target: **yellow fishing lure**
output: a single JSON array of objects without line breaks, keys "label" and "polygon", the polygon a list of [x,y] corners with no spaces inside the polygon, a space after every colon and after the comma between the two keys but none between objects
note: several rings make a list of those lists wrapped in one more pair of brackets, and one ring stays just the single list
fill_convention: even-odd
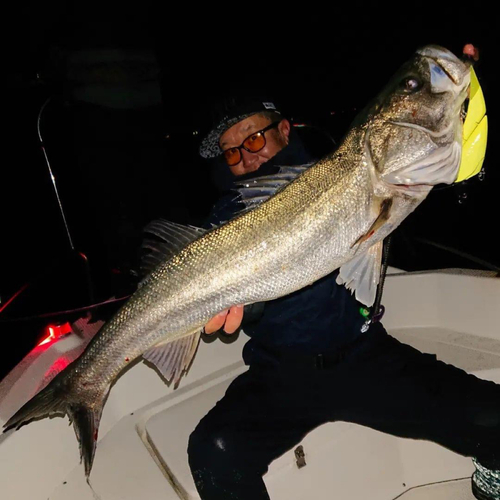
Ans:
[{"label": "yellow fishing lure", "polygon": [[471,67],[471,79],[469,103],[467,114],[463,127],[463,142],[461,162],[457,178],[454,183],[466,180],[478,174],[481,170],[485,156],[487,142],[488,122],[486,114],[486,106],[483,93],[475,72]]}]

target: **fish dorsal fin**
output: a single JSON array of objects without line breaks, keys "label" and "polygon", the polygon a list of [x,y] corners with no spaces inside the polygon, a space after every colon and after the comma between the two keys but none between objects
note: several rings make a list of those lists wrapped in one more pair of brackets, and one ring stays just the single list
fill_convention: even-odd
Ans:
[{"label": "fish dorsal fin", "polygon": [[356,256],[341,267],[336,281],[340,285],[344,284],[348,290],[353,291],[357,300],[368,307],[372,306],[375,300],[377,288],[380,278],[383,244],[383,240],[379,242],[372,246],[365,252]]},{"label": "fish dorsal fin", "polygon": [[175,388],[177,386],[183,373],[188,369],[195,355],[199,342],[201,334],[201,330],[180,339],[167,343],[160,344],[146,351],[143,355],[145,359],[155,365],[155,366],[166,380],[173,383]]},{"label": "fish dorsal fin", "polygon": [[171,258],[183,248],[206,232],[206,230],[193,226],[186,226],[161,219],[150,222],[144,229],[145,237],[141,245],[140,251],[141,255],[140,270],[143,277],[150,273],[153,269],[161,263]]},{"label": "fish dorsal fin", "polygon": [[241,196],[240,200],[244,204],[246,209],[253,208],[259,205],[268,199],[288,184],[313,165],[315,163],[306,163],[308,164],[293,166],[280,166],[277,174],[253,178],[236,184],[237,190]]}]

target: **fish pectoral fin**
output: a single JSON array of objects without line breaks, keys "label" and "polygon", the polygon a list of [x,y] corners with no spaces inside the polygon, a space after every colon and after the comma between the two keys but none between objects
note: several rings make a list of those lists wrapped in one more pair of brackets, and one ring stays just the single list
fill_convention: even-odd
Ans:
[{"label": "fish pectoral fin", "polygon": [[372,306],[375,300],[377,288],[380,279],[381,265],[383,245],[383,241],[381,241],[369,248],[366,252],[355,257],[340,268],[339,274],[336,281],[339,285],[344,284],[348,290],[355,292],[356,299],[368,307]]},{"label": "fish pectoral fin", "polygon": [[201,335],[201,329],[183,338],[166,343],[159,344],[148,350],[143,354],[143,358],[152,363],[169,383],[171,380],[175,386],[177,386],[183,373],[188,369],[193,359],[197,349]]},{"label": "fish pectoral fin", "polygon": [[390,216],[390,212],[393,202],[392,198],[382,199],[380,206],[379,214],[375,220],[366,233],[362,234],[353,244],[351,248],[362,243],[362,242],[366,241],[379,229],[387,222]]}]

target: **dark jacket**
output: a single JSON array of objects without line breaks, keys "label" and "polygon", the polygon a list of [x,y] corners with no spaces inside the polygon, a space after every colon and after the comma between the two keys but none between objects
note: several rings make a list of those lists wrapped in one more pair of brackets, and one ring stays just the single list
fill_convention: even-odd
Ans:
[{"label": "dark jacket", "polygon": [[[345,287],[336,284],[337,271],[311,285],[287,296],[275,300],[245,308],[243,328],[245,333],[252,338],[246,345],[243,352],[244,361],[248,364],[259,361],[263,358],[271,357],[278,352],[299,352],[307,354],[329,353],[355,340],[361,333],[361,328],[365,320],[359,311],[362,306]],[[269,161],[261,166],[259,170],[246,176],[238,177],[238,181],[254,177],[271,174],[277,171],[279,166],[304,164],[314,160],[304,148],[300,139],[292,129],[289,145],[282,150]],[[217,202],[207,222],[207,226],[228,220],[243,207],[237,200],[237,193],[230,191]],[[219,168],[225,168],[227,172],[219,172],[220,179],[228,185],[227,167],[221,164]]]}]

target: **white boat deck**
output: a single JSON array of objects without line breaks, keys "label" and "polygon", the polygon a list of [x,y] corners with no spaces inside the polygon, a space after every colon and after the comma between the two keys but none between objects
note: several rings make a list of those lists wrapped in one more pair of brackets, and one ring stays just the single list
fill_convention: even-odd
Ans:
[{"label": "white boat deck", "polygon": [[[143,362],[124,373],[113,388],[105,408],[91,482],[101,500],[173,500],[198,499],[187,463],[187,438],[199,420],[223,394],[232,379],[246,369],[240,359],[245,336],[241,334],[236,341],[226,345],[218,341],[202,345],[190,371],[177,390],[170,388]],[[273,500],[337,499],[342,500],[472,500],[470,476],[474,469],[470,460],[432,443],[398,438],[349,423],[331,423],[316,429],[302,441],[307,466],[298,469],[292,449],[272,463],[265,480]],[[496,315],[500,305],[500,279],[436,273],[388,276],[383,302],[388,310],[383,322],[391,334],[403,341],[477,375],[500,383],[500,329],[497,324]],[[42,420],[0,437],[0,496],[6,500],[94,500],[94,495],[85,481],[75,436],[66,419],[55,418]],[[0,419],[3,423],[28,396],[47,369],[61,354],[46,351],[43,365],[36,371],[34,362],[0,384]]]},{"label": "white boat deck", "polygon": [[421,486],[412,489],[397,497],[397,500],[453,500],[475,500],[475,497],[471,494],[470,478],[459,480],[455,480],[439,483]]}]

